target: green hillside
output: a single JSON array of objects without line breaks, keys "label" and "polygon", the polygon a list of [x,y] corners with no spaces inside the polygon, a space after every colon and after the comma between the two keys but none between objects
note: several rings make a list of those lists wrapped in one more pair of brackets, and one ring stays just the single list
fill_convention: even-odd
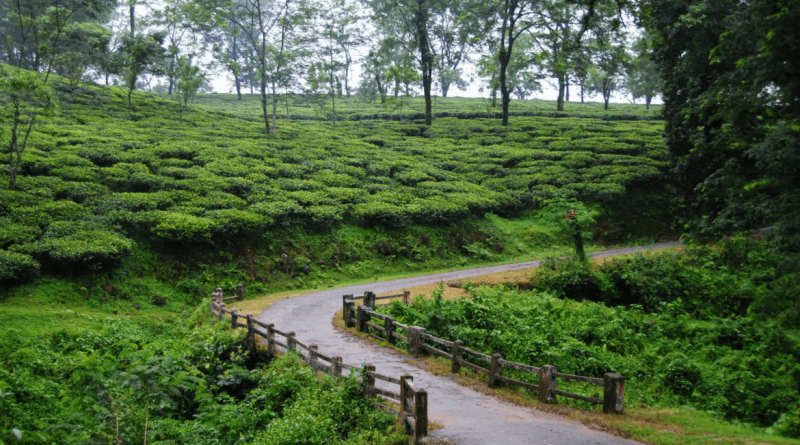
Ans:
[{"label": "green hillside", "polygon": [[[122,90],[55,83],[61,112],[33,131],[16,190],[3,189],[0,209],[2,280],[6,285],[23,283],[39,271],[44,277],[115,271],[120,264],[149,269],[146,263],[162,262],[155,275],[170,288],[159,291],[199,295],[213,286],[245,281],[263,289],[327,284],[344,276],[355,280],[388,270],[410,271],[508,259],[564,249],[567,245],[557,235],[561,215],[537,213],[553,199],[583,201],[605,223],[597,234],[604,243],[639,236],[659,237],[669,232],[669,221],[652,216],[668,206],[653,205],[652,195],[665,191],[666,150],[661,137],[662,122],[637,119],[642,107],[628,106],[622,121],[583,117],[514,117],[510,127],[501,127],[496,119],[440,117],[430,129],[410,120],[366,120],[337,122],[280,119],[278,136],[264,136],[260,122],[236,114],[254,115],[256,105],[251,99],[235,114],[199,105],[181,113],[176,102],[146,94],[137,94],[131,109]],[[447,99],[450,109],[475,107],[481,100]],[[88,280],[84,293],[102,294],[100,281]],[[524,221],[526,235],[520,244],[515,221]],[[214,106],[227,105],[216,96],[200,100]],[[363,102],[370,116],[381,107]],[[576,106],[577,112],[596,110],[596,105]],[[128,288],[128,297],[147,293]],[[130,277],[117,280],[123,288]]]}]

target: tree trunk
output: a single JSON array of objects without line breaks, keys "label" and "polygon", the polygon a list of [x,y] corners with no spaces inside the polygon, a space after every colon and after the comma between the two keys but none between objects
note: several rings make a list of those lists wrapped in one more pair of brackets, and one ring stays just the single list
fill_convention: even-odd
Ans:
[{"label": "tree trunk", "polygon": [[130,33],[132,38],[135,37],[135,1],[131,1],[130,5],[129,6],[129,17]]},{"label": "tree trunk", "polygon": [[170,66],[169,71],[170,75],[167,77],[169,78],[168,95],[171,96],[173,91],[173,89],[175,82],[174,70],[175,62],[175,54],[173,54],[170,61]]},{"label": "tree trunk", "polygon": [[446,99],[447,95],[449,89],[450,83],[448,82],[442,81],[442,97]]},{"label": "tree trunk", "polygon": [[425,125],[430,126],[432,123],[432,107],[431,90],[433,71],[433,56],[430,51],[427,27],[428,13],[426,0],[418,0],[418,7],[415,14],[415,24],[417,32],[417,40],[421,57],[422,79],[425,102]]},{"label": "tree trunk", "polygon": [[[238,69],[232,69],[234,77],[238,100],[240,101],[242,100],[241,85],[241,79],[239,74]],[[238,64],[238,54],[237,39],[235,35],[233,38],[232,54],[232,58],[233,62]]]},{"label": "tree trunk", "polygon": [[266,85],[266,68],[262,60],[262,70],[260,86],[261,92],[261,99],[263,116],[265,124],[265,134],[270,134],[269,115],[268,111],[268,107]]},{"label": "tree trunk", "polygon": [[580,86],[581,90],[580,91],[580,95],[581,103],[584,103],[584,86],[583,81],[581,81]]},{"label": "tree trunk", "polygon": [[569,79],[569,75],[565,76],[565,101],[568,102],[569,102],[570,98],[570,90],[569,88],[570,84]]},{"label": "tree trunk", "polygon": [[557,76],[558,86],[557,111],[564,111],[564,102],[566,83],[566,78],[563,74]]},{"label": "tree trunk", "polygon": [[651,103],[653,96],[646,96],[646,110],[649,110],[649,107]]}]

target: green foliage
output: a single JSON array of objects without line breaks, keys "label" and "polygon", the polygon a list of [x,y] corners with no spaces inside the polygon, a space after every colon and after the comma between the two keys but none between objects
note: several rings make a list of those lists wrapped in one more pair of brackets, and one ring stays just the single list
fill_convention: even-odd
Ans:
[{"label": "green foliage", "polygon": [[0,285],[16,284],[25,281],[38,275],[40,267],[39,263],[34,260],[31,256],[4,250],[0,250]]},{"label": "green foliage", "polygon": [[786,254],[786,268],[796,270],[800,257],[800,232],[796,215],[800,209],[797,198],[800,157],[799,111],[789,104],[797,103],[799,91],[796,80],[800,62],[790,54],[797,44],[796,27],[800,12],[789,3],[766,0],[751,1],[744,5],[734,1],[680,0],[648,0],[645,4],[647,26],[656,38],[654,59],[663,78],[667,140],[675,163],[678,182],[695,207],[689,226],[691,234],[701,240],[719,239],[722,235],[771,226],[776,248]]},{"label": "green foliage", "polygon": [[259,364],[251,351],[243,347],[243,336],[226,329],[223,322],[211,327],[200,326],[211,322],[205,307],[191,315],[196,327],[185,323],[148,325],[121,319],[88,320],[81,331],[59,330],[45,333],[7,328],[0,332],[0,412],[4,419],[0,435],[4,441],[17,430],[25,443],[71,443],[79,441],[108,441],[143,442],[147,433],[147,442],[218,444],[243,440],[249,443],[365,443],[364,437],[374,438],[375,442],[391,444],[407,443],[407,437],[395,428],[396,418],[376,410],[363,398],[362,385],[353,377],[343,380],[320,378],[292,353],[265,365]]},{"label": "green foliage", "polygon": [[[780,317],[758,318],[747,315],[748,302],[766,297],[753,292],[754,284],[766,279],[762,273],[780,260],[765,261],[756,258],[769,248],[761,243],[743,249],[741,240],[718,251],[707,249],[685,253],[664,253],[614,261],[593,269],[582,261],[549,261],[534,275],[532,292],[466,285],[471,297],[450,300],[417,298],[410,305],[394,304],[382,310],[404,324],[424,327],[433,335],[453,341],[461,340],[469,347],[487,354],[499,352],[508,360],[534,365],[553,364],[563,373],[600,377],[607,372],[616,372],[626,376],[626,405],[689,406],[732,420],[753,423],[796,438],[798,391],[800,384],[800,345],[793,333],[781,327]],[[592,395],[595,388],[559,381],[569,391]],[[505,369],[514,377],[536,384],[536,376]],[[746,251],[750,259],[739,263]],[[587,409],[581,402],[567,402]]]}]

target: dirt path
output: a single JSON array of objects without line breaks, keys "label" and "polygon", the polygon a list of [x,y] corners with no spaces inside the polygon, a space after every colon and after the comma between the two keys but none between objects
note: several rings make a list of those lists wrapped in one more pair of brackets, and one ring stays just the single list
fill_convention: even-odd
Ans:
[{"label": "dirt path", "polygon": [[[358,285],[312,293],[276,302],[257,317],[260,321],[274,323],[277,329],[296,331],[297,338],[307,344],[316,342],[320,351],[330,355],[340,355],[347,364],[372,363],[380,374],[394,376],[407,373],[413,374],[415,383],[428,391],[430,420],[443,424],[444,428],[431,433],[431,437],[445,437],[460,445],[483,444],[513,445],[520,444],[634,444],[639,443],[592,430],[578,422],[569,420],[531,408],[516,406],[459,385],[446,377],[429,374],[406,362],[408,356],[393,353],[386,349],[335,330],[331,323],[332,317],[342,306],[342,294],[362,294],[366,291],[380,293],[442,281],[458,280],[491,273],[539,266],[539,261],[528,262],[471,269]],[[676,247],[681,243],[674,242],[631,248],[616,249],[593,253],[593,257],[613,256],[646,250]]]}]

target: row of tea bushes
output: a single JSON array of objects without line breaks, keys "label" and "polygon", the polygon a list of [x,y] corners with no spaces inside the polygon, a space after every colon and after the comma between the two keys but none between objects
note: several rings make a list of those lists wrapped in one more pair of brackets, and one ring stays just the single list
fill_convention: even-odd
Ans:
[{"label": "row of tea bushes", "polygon": [[510,127],[502,127],[496,120],[439,118],[430,129],[413,122],[363,120],[336,125],[310,121],[280,121],[278,136],[263,136],[261,124],[210,110],[187,111],[179,118],[174,102],[137,94],[134,109],[128,108],[123,94],[114,88],[61,87],[62,114],[35,129],[23,162],[18,191],[3,190],[0,205],[1,249],[19,254],[13,257],[27,264],[32,259],[60,269],[95,268],[113,263],[131,249],[130,238],[140,237],[178,243],[225,240],[265,232],[277,227],[298,226],[324,230],[344,223],[395,228],[411,224],[434,225],[458,223],[467,217],[492,213],[504,216],[556,196],[601,203],[622,199],[631,187],[648,188],[664,180],[666,150],[661,139],[661,121],[608,121],[578,117],[553,118],[534,117],[514,118]]}]

